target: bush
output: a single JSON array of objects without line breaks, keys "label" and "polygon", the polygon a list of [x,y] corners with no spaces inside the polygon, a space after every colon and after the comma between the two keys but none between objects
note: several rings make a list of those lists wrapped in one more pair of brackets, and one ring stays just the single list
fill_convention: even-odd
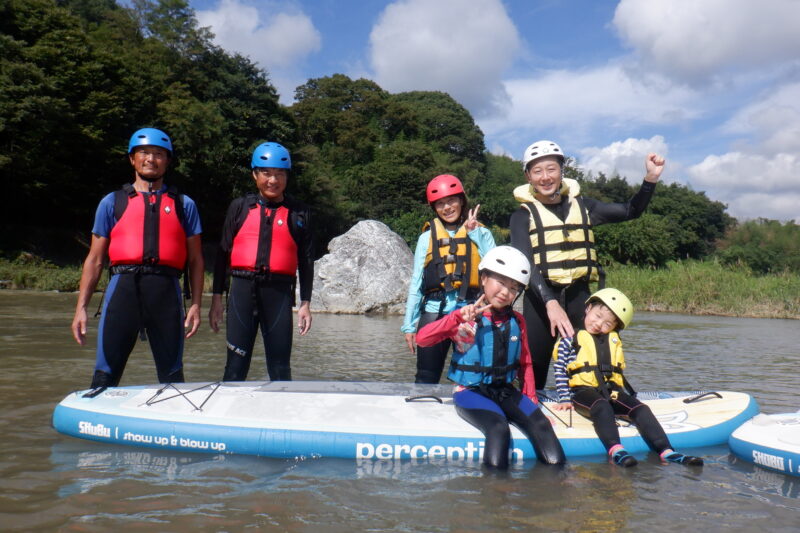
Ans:
[{"label": "bush", "polygon": [[616,263],[655,267],[663,267],[673,258],[676,250],[676,245],[670,237],[670,222],[660,215],[644,214],[640,218],[624,223],[603,225],[595,228],[595,233],[599,259],[602,264]]},{"label": "bush", "polygon": [[724,265],[744,265],[759,274],[778,273],[786,271],[800,273],[800,227],[792,221],[782,224],[776,220],[759,219],[743,223],[729,230],[725,237],[718,245],[718,258]]},{"label": "bush", "polygon": [[[5,288],[19,289],[54,290],[64,292],[78,291],[81,275],[80,267],[71,267],[61,268],[48,261],[27,252],[22,252],[14,261],[0,260],[0,282]],[[105,280],[101,280],[104,285]]]}]

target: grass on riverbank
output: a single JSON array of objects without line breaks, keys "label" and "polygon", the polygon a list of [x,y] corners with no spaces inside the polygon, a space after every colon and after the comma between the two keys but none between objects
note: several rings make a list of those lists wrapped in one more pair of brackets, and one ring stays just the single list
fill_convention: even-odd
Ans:
[{"label": "grass on riverbank", "polygon": [[[71,266],[63,267],[57,266],[50,262],[28,253],[22,253],[12,261],[5,259],[0,259],[0,288],[9,289],[26,289],[35,290],[69,292],[78,290],[81,273],[81,266]],[[107,281],[104,276],[101,281],[102,286],[98,288],[104,288]]]},{"label": "grass on riverbank", "polygon": [[[755,276],[746,268],[724,266],[714,261],[683,261],[669,263],[667,268],[655,270],[621,265],[607,267],[607,286],[619,288],[629,296],[637,309],[664,312],[751,317],[800,319],[800,275],[787,273]],[[65,292],[77,291],[79,285],[81,270],[80,266],[60,267],[29,254],[23,254],[14,261],[0,260],[0,287],[11,289],[53,290]],[[109,277],[103,274],[98,289],[103,289]],[[206,273],[206,292],[211,286],[211,275]]]},{"label": "grass on riverbank", "polygon": [[637,309],[664,312],[766,318],[800,318],[800,275],[789,273],[762,275],[753,275],[748,268],[723,266],[714,260],[670,262],[665,269],[652,270],[629,266],[617,266],[607,269],[607,286],[618,288],[627,294]]},{"label": "grass on riverbank", "polygon": [[[0,289],[19,289],[66,292],[73,292],[79,289],[82,265],[66,266],[57,266],[50,262],[29,254],[21,254],[18,258],[12,261],[0,258]],[[105,269],[98,283],[97,290],[104,290],[110,277]],[[212,274],[205,272],[205,286],[207,292],[211,286]]]}]

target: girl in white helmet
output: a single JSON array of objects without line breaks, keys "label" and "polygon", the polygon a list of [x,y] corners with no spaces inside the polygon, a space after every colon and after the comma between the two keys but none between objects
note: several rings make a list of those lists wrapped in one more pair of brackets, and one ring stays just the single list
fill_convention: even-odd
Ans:
[{"label": "girl in white helmet", "polygon": [[[448,339],[456,343],[447,377],[456,383],[453,398],[458,414],[485,434],[483,462],[488,466],[501,469],[508,468],[510,436],[509,422],[518,427],[530,440],[540,462],[559,465],[565,462],[564,452],[547,417],[541,411],[534,389],[534,378],[526,337],[525,325],[521,315],[512,309],[513,303],[529,282],[530,264],[524,254],[509,246],[499,246],[489,251],[479,263],[480,281],[483,292],[475,303],[455,310],[446,316],[421,328],[417,334],[417,341],[420,346],[430,346]],[[518,377],[524,393],[511,384]]]},{"label": "girl in white helmet", "polygon": [[581,196],[578,181],[563,177],[565,157],[560,147],[552,141],[542,140],[531,144],[523,154],[523,169],[528,183],[514,189],[514,196],[522,205],[512,214],[510,224],[511,244],[532,261],[531,284],[523,300],[523,311],[528,331],[529,347],[532,355],[537,389],[545,388],[552,350],[557,336],[570,337],[583,324],[584,303],[591,293],[590,282],[602,281],[602,273],[598,264],[592,227],[600,224],[620,222],[638,218],[648,205],[664,167],[665,159],[654,153],[648,154],[645,160],[646,174],[640,190],[626,203],[607,203]]}]

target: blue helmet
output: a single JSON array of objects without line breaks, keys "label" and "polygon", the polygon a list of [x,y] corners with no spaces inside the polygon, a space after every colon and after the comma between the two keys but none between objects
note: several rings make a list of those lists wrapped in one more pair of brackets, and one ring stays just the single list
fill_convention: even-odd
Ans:
[{"label": "blue helmet", "polygon": [[265,167],[291,169],[291,159],[289,151],[285,147],[278,143],[272,142],[266,142],[257,146],[253,153],[251,163],[251,168]]},{"label": "blue helmet", "polygon": [[171,141],[167,134],[160,130],[153,128],[144,128],[135,132],[131,137],[129,142],[128,153],[132,153],[135,148],[141,146],[157,146],[166,149],[172,156],[173,150]]}]

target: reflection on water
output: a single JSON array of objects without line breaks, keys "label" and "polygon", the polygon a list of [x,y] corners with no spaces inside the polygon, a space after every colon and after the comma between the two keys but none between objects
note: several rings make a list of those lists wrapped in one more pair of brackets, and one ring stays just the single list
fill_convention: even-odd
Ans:
[{"label": "reflection on water", "polygon": [[676,315],[669,314],[639,313],[633,326],[624,332],[623,341],[626,345],[627,376],[641,389],[699,389],[736,390],[748,393],[756,397],[763,411],[768,413],[794,411],[800,407],[793,375],[789,370],[800,358],[800,336],[798,332],[798,321]]},{"label": "reflection on water", "polygon": [[[795,531],[800,507],[800,479],[767,471],[732,457],[725,446],[691,450],[705,458],[707,466],[698,472],[674,465],[663,466],[653,453],[642,457],[639,467],[622,470],[601,460],[572,461],[564,470],[527,462],[499,475],[485,472],[479,464],[427,461],[280,460],[240,456],[193,454],[107,445],[60,436],[49,426],[53,406],[71,390],[87,387],[93,369],[93,348],[78,348],[68,332],[75,295],[0,292],[0,351],[4,367],[0,385],[4,406],[0,422],[0,522],[5,530],[67,530],[104,531],[122,527],[128,530],[238,530],[250,527],[279,531],[449,531],[502,530],[615,531],[620,530]],[[798,361],[796,322],[640,313],[624,336],[632,383],[639,389],[701,390],[741,390],[755,395],[764,412],[794,411],[799,407],[793,381]],[[399,331],[401,317],[315,316],[311,334],[297,341],[292,361],[295,379],[402,381],[413,380],[414,362]],[[224,366],[224,338],[205,329],[187,343],[186,374],[193,381],[217,380]],[[128,365],[122,384],[150,383],[156,378],[147,346],[138,346]],[[250,379],[266,378],[262,350],[254,359]]]}]

